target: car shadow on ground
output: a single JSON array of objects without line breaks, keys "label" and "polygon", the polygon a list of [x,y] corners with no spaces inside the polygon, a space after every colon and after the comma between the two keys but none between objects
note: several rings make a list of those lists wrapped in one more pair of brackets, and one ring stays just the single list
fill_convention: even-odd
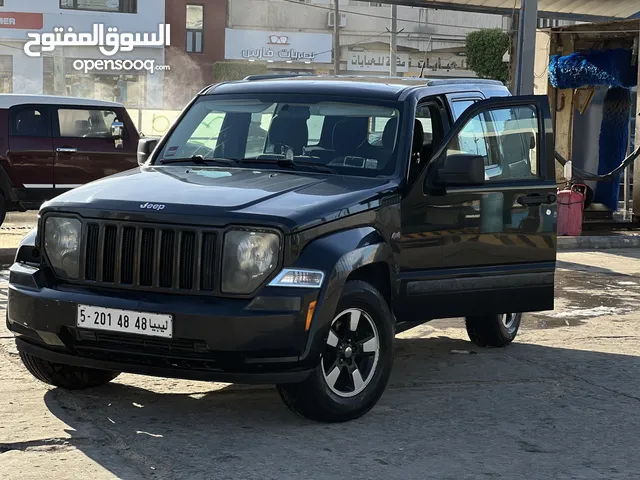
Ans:
[{"label": "car shadow on ground", "polygon": [[133,468],[138,478],[343,478],[348,471],[348,478],[428,478],[477,478],[632,478],[640,467],[637,455],[640,405],[640,357],[516,343],[505,349],[478,349],[467,341],[446,337],[398,339],[394,370],[386,391],[377,406],[361,419],[341,424],[314,423],[288,412],[273,387],[229,387],[212,391],[207,383],[175,381],[124,375],[114,383],[90,391],[70,392],[52,388],[43,398],[50,411],[69,426],[69,442],[119,478],[131,478]]}]

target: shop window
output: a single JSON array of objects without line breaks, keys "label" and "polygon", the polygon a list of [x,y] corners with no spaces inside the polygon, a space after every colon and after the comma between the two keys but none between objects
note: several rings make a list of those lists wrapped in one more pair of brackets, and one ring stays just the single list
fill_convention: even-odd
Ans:
[{"label": "shop window", "polygon": [[203,53],[203,34],[204,12],[204,5],[186,5],[186,51],[189,53]]},{"label": "shop window", "polygon": [[[115,71],[102,71],[98,74],[86,73],[73,69],[73,62],[78,59],[72,58],[65,58],[63,64],[56,66],[52,57],[46,57],[42,60],[44,65],[43,84],[43,93],[51,95],[61,95],[90,98],[117,102],[132,108],[139,108],[146,104],[146,74],[141,72],[140,74],[121,74]],[[60,69],[57,75],[60,83],[56,86],[56,68]]]},{"label": "shop window", "polygon": [[0,93],[13,93],[13,56],[9,55],[0,55]]},{"label": "shop window", "polygon": [[86,10],[109,12],[132,13],[137,13],[137,0],[60,0],[60,8],[63,9]]}]

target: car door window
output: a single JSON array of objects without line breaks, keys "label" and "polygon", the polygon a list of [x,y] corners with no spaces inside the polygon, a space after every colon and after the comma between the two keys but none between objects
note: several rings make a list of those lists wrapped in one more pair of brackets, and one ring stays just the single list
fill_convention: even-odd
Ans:
[{"label": "car door window", "polygon": [[18,107],[10,110],[10,133],[12,136],[33,137],[51,137],[50,119],[47,108],[37,107]]},{"label": "car door window", "polygon": [[111,125],[117,118],[117,114],[113,110],[60,108],[58,111],[58,117],[60,137],[75,138],[103,138],[107,139],[112,138]]},{"label": "car door window", "polygon": [[496,180],[515,180],[536,178],[539,174],[537,145],[539,134],[537,113],[535,108],[527,105],[494,109],[480,113],[468,120],[449,144],[447,150],[447,155],[458,154],[470,154],[483,156],[485,164],[485,179],[489,181]]},{"label": "car door window", "polygon": [[459,100],[452,102],[452,108],[454,116],[454,120],[457,120],[465,110],[478,100]]}]

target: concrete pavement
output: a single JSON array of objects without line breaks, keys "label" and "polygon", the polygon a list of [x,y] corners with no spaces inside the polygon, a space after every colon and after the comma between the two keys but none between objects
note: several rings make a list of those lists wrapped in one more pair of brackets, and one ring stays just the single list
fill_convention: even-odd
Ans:
[{"label": "concrete pavement", "polygon": [[563,252],[559,254],[556,310],[526,316],[520,336],[510,348],[496,350],[480,349],[469,343],[460,319],[439,320],[402,333],[397,340],[398,351],[390,384],[377,407],[358,421],[337,425],[316,424],[295,416],[284,407],[273,387],[250,387],[121,375],[113,384],[86,392],[68,392],[44,386],[31,377],[21,366],[8,331],[0,330],[0,470],[6,479],[148,479],[391,479],[637,479],[640,468],[639,448],[640,414],[640,254],[634,248],[601,252]]}]

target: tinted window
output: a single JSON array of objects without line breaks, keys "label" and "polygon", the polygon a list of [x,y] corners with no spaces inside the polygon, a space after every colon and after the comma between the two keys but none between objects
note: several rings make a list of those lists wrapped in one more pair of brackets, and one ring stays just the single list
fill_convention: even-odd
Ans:
[{"label": "tinted window", "polygon": [[111,138],[111,125],[117,116],[113,110],[58,109],[58,118],[61,137],[86,138]]},{"label": "tinted window", "polygon": [[47,137],[51,136],[50,129],[50,121],[47,109],[39,107],[21,107],[12,109],[10,113],[11,124],[10,134],[16,136],[39,137]]}]

